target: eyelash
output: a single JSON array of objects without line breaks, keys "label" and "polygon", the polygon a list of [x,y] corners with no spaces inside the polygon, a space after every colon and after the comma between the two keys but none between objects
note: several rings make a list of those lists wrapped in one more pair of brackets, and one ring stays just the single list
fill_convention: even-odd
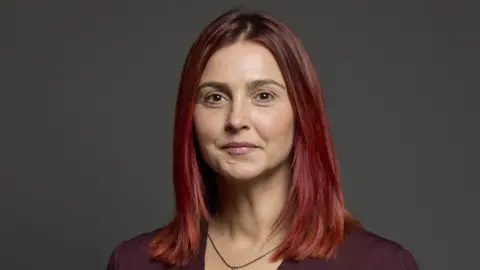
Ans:
[{"label": "eyelash", "polygon": [[204,101],[207,103],[217,103],[214,101],[208,100],[211,98],[217,96],[221,98],[224,98],[223,95],[216,93],[212,93],[214,94],[210,94],[206,96],[205,95]]},{"label": "eyelash", "polygon": [[[217,97],[224,98],[224,96],[220,94],[216,93],[214,93],[207,95],[204,99],[204,101],[207,103],[218,103],[215,101],[208,100],[211,98],[216,96]],[[267,94],[269,98],[270,99],[265,100],[261,100],[262,102],[264,101],[268,101],[274,98],[274,94],[271,93],[266,91],[262,91],[255,95],[255,97],[259,97],[260,95]]]},{"label": "eyelash", "polygon": [[267,100],[269,100],[274,98],[274,95],[272,93],[265,91],[263,91],[259,93],[254,97],[258,97],[263,94],[267,94],[268,95],[270,99]]}]

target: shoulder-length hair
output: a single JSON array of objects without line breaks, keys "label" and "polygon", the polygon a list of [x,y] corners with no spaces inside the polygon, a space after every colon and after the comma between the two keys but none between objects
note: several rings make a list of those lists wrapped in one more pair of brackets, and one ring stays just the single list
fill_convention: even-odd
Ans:
[{"label": "shoulder-length hair", "polygon": [[332,256],[346,233],[347,224],[358,224],[344,207],[343,193],[339,177],[339,170],[330,132],[322,91],[314,66],[299,39],[288,27],[269,15],[262,12],[251,12],[240,9],[232,9],[219,17],[206,27],[191,47],[183,68],[177,99],[174,131],[173,176],[176,199],[176,216],[167,226],[163,227],[149,245],[150,256],[154,259],[161,260],[172,265],[185,265],[196,255],[200,247],[203,224],[211,219],[211,215],[218,198],[211,180],[211,171],[198,154],[193,126],[193,115],[196,92],[202,73],[210,57],[219,49],[241,40],[258,43],[269,49],[277,61],[284,78],[295,116],[295,134],[292,155],[293,178],[287,202],[278,221],[284,221],[288,218],[289,229],[282,243],[273,255],[273,261],[280,258],[299,260],[309,257],[318,258],[328,258]]}]

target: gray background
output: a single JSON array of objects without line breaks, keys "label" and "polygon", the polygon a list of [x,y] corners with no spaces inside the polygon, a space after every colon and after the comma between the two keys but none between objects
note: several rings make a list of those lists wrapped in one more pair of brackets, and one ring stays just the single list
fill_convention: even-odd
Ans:
[{"label": "gray background", "polygon": [[[222,12],[240,2],[222,1],[18,1],[2,2],[1,12],[3,65],[0,106],[1,114],[0,269],[103,269],[110,252],[120,241],[163,225],[172,216],[173,198],[171,179],[172,130],[175,96],[182,65],[189,47],[204,26]],[[478,92],[479,34],[478,3],[464,1],[293,1],[284,4],[277,1],[243,1],[251,7],[264,9],[293,28],[302,39],[316,66],[324,88],[334,137],[341,165],[347,205],[367,228],[382,236],[395,240],[413,252],[422,269],[480,269],[479,255],[478,181],[479,123]]]}]

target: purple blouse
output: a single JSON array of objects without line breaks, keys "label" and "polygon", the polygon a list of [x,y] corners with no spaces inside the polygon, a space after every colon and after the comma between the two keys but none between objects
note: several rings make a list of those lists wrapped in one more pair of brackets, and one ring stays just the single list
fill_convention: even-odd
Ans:
[{"label": "purple blouse", "polygon": [[[307,270],[419,270],[418,266],[414,258],[410,252],[398,244],[390,240],[383,238],[364,229],[357,228],[351,230],[348,235],[339,247],[336,259],[326,260],[308,258],[300,261],[288,260],[284,260],[278,268],[278,270],[292,270],[296,269]],[[108,261],[107,270],[161,270],[172,269],[160,261],[151,260],[148,256],[147,251],[147,246],[158,230],[140,235],[125,241],[118,245],[112,253]],[[202,235],[200,252],[188,265],[181,267],[173,267],[173,269],[191,270],[205,270],[204,261],[206,242],[206,235]]]}]

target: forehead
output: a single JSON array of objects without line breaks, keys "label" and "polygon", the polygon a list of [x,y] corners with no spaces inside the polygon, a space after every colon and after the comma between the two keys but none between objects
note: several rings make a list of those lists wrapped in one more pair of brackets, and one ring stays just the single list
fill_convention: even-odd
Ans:
[{"label": "forehead", "polygon": [[273,55],[268,49],[261,45],[256,43],[245,41],[241,41],[220,49],[214,53],[207,63],[202,75],[201,81],[212,80],[220,81],[232,84],[261,79],[271,79],[284,84],[284,79],[279,66]]}]

